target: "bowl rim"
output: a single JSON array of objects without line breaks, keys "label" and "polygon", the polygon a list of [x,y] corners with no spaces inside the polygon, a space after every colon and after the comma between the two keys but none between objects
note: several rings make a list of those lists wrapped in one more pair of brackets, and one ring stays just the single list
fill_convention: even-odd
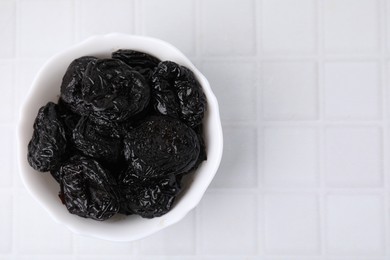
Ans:
[{"label": "bowl rim", "polygon": [[[133,241],[147,236],[163,229],[179,221],[199,204],[200,201],[215,175],[221,161],[223,150],[223,135],[218,103],[217,99],[212,91],[209,83],[205,77],[192,63],[183,53],[171,44],[159,39],[151,37],[118,33],[112,33],[101,35],[94,35],[59,52],[47,60],[37,73],[32,83],[19,111],[17,127],[17,151],[19,176],[28,192],[38,203],[56,222],[64,225],[73,232],[77,234],[113,241]],[[45,73],[51,66],[70,54],[97,43],[103,43],[108,44],[116,40],[127,42],[142,42],[166,48],[179,57],[184,64],[192,70],[200,82],[205,92],[207,99],[209,108],[208,113],[212,116],[213,132],[213,138],[215,153],[211,170],[210,177],[202,179],[202,183],[197,186],[197,193],[191,192],[191,201],[187,197],[186,204],[180,203],[180,210],[174,210],[175,206],[171,211],[167,213],[160,223],[140,232],[125,234],[122,231],[119,236],[112,232],[106,234],[92,228],[87,228],[81,224],[76,224],[55,211],[35,187],[31,183],[31,178],[29,178],[25,167],[27,165],[25,140],[32,137],[26,137],[26,129],[32,129],[32,125],[27,123],[28,114],[30,113],[35,91],[40,90],[41,80],[45,77]],[[131,48],[124,46],[122,48]]]}]

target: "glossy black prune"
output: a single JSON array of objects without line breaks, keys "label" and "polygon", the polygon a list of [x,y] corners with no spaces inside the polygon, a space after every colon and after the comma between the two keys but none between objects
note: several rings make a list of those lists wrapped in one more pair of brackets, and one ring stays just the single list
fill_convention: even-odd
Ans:
[{"label": "glossy black prune", "polygon": [[83,85],[82,90],[83,101],[87,104],[91,118],[97,122],[106,121],[110,121],[121,122],[139,113],[147,107],[150,99],[150,88],[144,77],[139,73],[133,70],[127,65],[120,60],[112,59],[100,59],[95,62],[88,65],[82,82]]},{"label": "glossy black prune", "polygon": [[142,178],[133,173],[133,168],[129,168],[128,170],[122,173],[119,177],[119,182],[118,182],[122,196],[120,204],[120,213],[128,215],[131,214],[137,214],[144,218],[150,218],[162,216],[170,210],[174,202],[176,196],[180,190],[179,182],[176,181],[176,177],[172,174],[159,178],[151,177],[153,178]]},{"label": "glossy black prune", "polygon": [[75,113],[80,114],[85,114],[85,104],[83,100],[81,91],[82,85],[82,80],[88,64],[92,62],[96,62],[97,58],[90,56],[85,56],[74,60],[68,67],[66,72],[62,79],[61,90],[61,98],[66,105]]},{"label": "glossy black prune", "polygon": [[201,123],[207,108],[207,101],[201,86],[195,77],[192,71],[185,67],[171,61],[164,61],[159,63],[152,76],[152,97],[155,110],[163,115],[167,115],[175,118],[179,118],[191,127],[195,127]]},{"label": "glossy black prune", "polygon": [[112,53],[112,58],[114,59],[118,59],[122,61],[132,68],[134,70],[140,73],[149,81],[151,77],[154,69],[158,64],[160,61],[159,59],[151,55],[146,53],[133,50],[125,49],[121,49],[117,51]]},{"label": "glossy black prune", "polygon": [[84,154],[91,157],[109,162],[114,162],[118,160],[122,149],[122,143],[121,134],[119,130],[119,126],[115,123],[97,124],[90,120],[90,118],[86,116],[81,117],[73,131],[72,140],[75,148],[82,152]]},{"label": "glossy black prune", "polygon": [[200,152],[197,161],[194,166],[190,171],[197,169],[200,164],[204,161],[207,160],[207,153],[206,148],[205,141],[203,137],[203,125],[201,124],[197,126],[196,126],[194,130],[196,133],[199,140],[200,146]]},{"label": "glossy black prune", "polygon": [[78,122],[81,117],[80,115],[75,113],[72,111],[70,109],[62,99],[60,98],[58,101],[58,110],[59,116],[64,126],[66,134],[67,140],[71,140],[72,138],[73,130],[76,126]]},{"label": "glossy black prune", "polygon": [[192,129],[182,122],[176,119],[164,116],[156,116],[147,118],[137,126],[130,130],[127,134],[124,141],[124,154],[127,161],[134,169],[134,173],[141,177],[152,177],[165,176],[171,174],[177,174],[188,171],[193,168],[197,161],[200,151],[200,144],[196,133]]},{"label": "glossy black prune", "polygon": [[60,171],[61,187],[60,196],[70,213],[75,214],[82,217],[95,219],[100,221],[108,219],[118,212],[119,208],[118,196],[115,189],[117,186],[116,180],[95,160],[81,156],[75,156],[61,166]]},{"label": "glossy black prune", "polygon": [[181,188],[182,179],[191,178],[188,173],[193,171],[207,158],[202,129],[202,121],[207,105],[205,96],[199,83],[192,72],[187,68],[170,61],[160,62],[157,58],[145,53],[133,50],[119,50],[112,53],[112,59],[100,59],[89,56],[78,58],[70,64],[63,78],[58,105],[50,102],[40,109],[34,124],[34,134],[28,146],[28,160],[33,168],[42,171],[49,171],[60,187],[59,197],[70,213],[86,218],[105,221],[117,213],[139,215],[145,218],[159,217],[170,211]]},{"label": "glossy black prune", "polygon": [[28,151],[27,158],[30,165],[32,167],[36,170],[44,172],[53,170],[57,168],[66,154],[67,143],[65,129],[59,117],[57,105],[49,101],[45,106],[41,107],[35,120],[33,127],[33,135],[28,145]]}]

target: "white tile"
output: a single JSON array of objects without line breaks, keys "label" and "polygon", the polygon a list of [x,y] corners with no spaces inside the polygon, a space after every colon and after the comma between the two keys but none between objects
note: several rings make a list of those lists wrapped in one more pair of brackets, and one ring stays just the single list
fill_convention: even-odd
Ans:
[{"label": "white tile", "polygon": [[[245,258],[242,257],[244,256],[202,256],[202,259],[200,260],[244,260],[259,260],[259,258],[255,256],[251,257],[252,256],[245,256]],[[263,260],[263,258],[260,259]],[[197,259],[199,259],[198,257]]]},{"label": "white tile", "polygon": [[377,0],[325,0],[323,4],[324,18],[324,46],[326,51],[335,52],[372,52],[378,50],[379,40],[379,5]]},{"label": "white tile", "polygon": [[327,197],[326,206],[326,224],[325,228],[326,236],[325,247],[326,253],[335,255],[364,256],[369,256],[382,255],[384,252],[384,236],[385,232],[384,217],[383,199],[380,195],[348,194],[332,194]]},{"label": "white tile", "polygon": [[369,257],[371,256],[365,257],[357,257],[359,256],[352,257],[348,257],[339,256],[335,257],[327,257],[327,259],[325,260],[388,260],[388,258],[386,257]]},{"label": "white tile", "polygon": [[[29,256],[15,256],[15,258],[7,258],[7,260],[73,260],[74,258],[70,255],[64,256],[58,255],[54,255],[46,256],[40,255],[36,256],[32,255],[27,255]],[[117,259],[112,259],[115,260]]]},{"label": "white tile", "polygon": [[[14,116],[16,119],[19,118],[20,109],[28,94],[30,90],[32,83],[35,78],[37,73],[42,66],[45,60],[35,60],[37,59],[29,60],[21,59],[16,62],[16,69],[15,73],[16,77],[15,81],[16,87],[16,96],[15,103],[17,108],[14,112]],[[14,187],[24,187],[19,174],[14,174]],[[14,161],[16,165],[17,161],[15,156]],[[42,106],[46,104],[42,103]],[[35,112],[37,115],[38,111]],[[60,87],[58,85],[58,90]]]},{"label": "white tile", "polygon": [[318,109],[317,70],[316,64],[312,62],[263,62],[261,68],[263,93],[262,98],[263,111],[265,119],[282,120],[292,120],[296,119],[301,120],[312,120],[317,118]]},{"label": "white tile", "polygon": [[377,62],[327,62],[325,65],[324,85],[325,91],[324,97],[325,101],[325,116],[330,119],[375,119],[379,117],[381,104],[379,80],[379,70]]},{"label": "white tile", "polygon": [[158,255],[191,255],[195,253],[195,213],[196,212],[192,211],[183,219],[179,222],[159,232],[140,241],[139,249],[142,254],[151,255],[149,254]]},{"label": "white tile", "polygon": [[203,63],[202,67],[202,71],[210,82],[210,85],[218,100],[222,120],[244,121],[256,119],[256,69],[256,65],[254,62],[228,61],[224,62],[214,61],[208,61]]},{"label": "white tile", "polygon": [[[17,107],[21,107],[21,106],[27,95],[37,74],[39,70],[43,65],[44,61],[42,60],[18,60],[16,67],[16,73],[15,71],[16,77],[15,81],[16,87],[16,101]],[[19,110],[14,112],[19,113]],[[60,86],[57,87],[60,88]]]},{"label": "white tile", "polygon": [[319,252],[320,245],[318,199],[314,194],[273,193],[267,193],[265,197],[265,249],[268,254],[303,254],[315,254]]},{"label": "white tile", "polygon": [[206,194],[201,203],[200,208],[201,209],[200,216],[200,253],[206,255],[255,255],[257,246],[256,235],[256,201],[255,196],[243,194],[223,193],[209,193]]},{"label": "white tile", "polygon": [[3,149],[0,149],[0,164],[2,170],[0,176],[0,188],[4,187],[5,188],[10,188],[12,184],[13,180],[13,176],[19,174],[17,171],[17,168],[15,168],[14,160],[16,157],[15,138],[16,140],[15,127],[13,126],[0,126],[0,145]]},{"label": "white tile", "polygon": [[236,127],[232,128],[224,127],[224,146],[223,157],[217,174],[213,180],[211,187],[234,188],[255,188],[257,185],[257,171],[256,167],[257,155],[256,129],[245,127]]},{"label": "white tile", "polygon": [[[134,260],[198,260],[199,258],[200,257],[192,256],[164,256],[160,255],[146,256],[140,255],[142,256],[137,257],[136,256]],[[201,260],[204,260],[202,255]]]},{"label": "white tile", "polygon": [[112,242],[104,240],[83,236],[74,235],[73,244],[75,251],[77,255],[82,255],[86,254],[91,255],[121,255],[119,254],[127,255],[131,255],[134,251],[134,242]]},{"label": "white tile", "polygon": [[114,32],[119,32],[132,34],[134,31],[134,4],[132,0],[114,0],[110,1],[98,0],[81,0],[78,6],[80,8],[78,17],[79,23],[80,38],[82,39],[95,34],[102,34]]},{"label": "white tile", "polygon": [[[288,260],[323,260],[325,259],[320,256],[288,256]],[[260,260],[286,260],[286,256],[270,256],[268,257],[263,258]],[[327,257],[326,260],[329,260]],[[345,260],[343,259],[338,259],[341,260]],[[357,260],[356,258],[355,260]]]},{"label": "white tile", "polygon": [[46,211],[30,196],[24,192],[19,192],[17,198],[15,222],[16,230],[15,237],[16,235],[16,249],[18,253],[23,254],[72,254],[72,233],[64,226],[54,222]]},{"label": "white tile", "polygon": [[17,42],[20,44],[20,55],[23,57],[46,57],[50,56],[70,45],[73,40],[73,10],[71,1],[63,0],[49,1],[51,0],[20,0],[20,34]]},{"label": "white tile", "polygon": [[254,4],[253,0],[201,0],[200,19],[200,29],[201,31],[200,36],[202,53],[206,55],[252,55],[255,50],[255,29]]},{"label": "white tile", "polygon": [[261,37],[263,51],[268,52],[297,52],[306,53],[315,51],[316,45],[316,29],[317,25],[316,16],[316,1],[308,0],[295,0],[293,5],[290,0],[264,0],[262,3],[262,20],[261,25],[262,39]]},{"label": "white tile", "polygon": [[382,164],[383,160],[382,149],[382,138],[381,129],[374,127],[335,127],[326,129],[325,140],[325,169],[326,183],[331,186],[366,187],[373,187],[383,185],[383,177]]},{"label": "white tile", "polygon": [[[332,257],[328,256],[323,257],[319,256],[306,256],[290,257],[289,255],[288,260],[388,260],[387,258],[383,257],[362,257],[356,256],[352,257],[340,256],[336,256]],[[269,256],[271,257],[261,258],[261,260],[286,260],[286,256]]]},{"label": "white tile", "polygon": [[11,121],[17,122],[14,117],[15,106],[14,102],[15,92],[15,84],[14,80],[15,76],[14,72],[14,62],[10,62],[0,61],[0,78],[2,83],[0,100],[1,104],[0,115],[0,123],[11,123]]},{"label": "white tile", "polygon": [[2,210],[0,210],[0,231],[1,229],[0,236],[0,254],[3,254],[10,253],[12,249],[12,244],[13,232],[12,228],[13,222],[13,210],[12,197],[8,195],[3,195],[3,193],[0,197],[0,204],[2,208]]},{"label": "white tile", "polygon": [[138,257],[134,257],[126,255],[120,256],[109,256],[109,259],[108,256],[90,255],[92,256],[75,256],[75,260],[111,260],[143,260],[142,258]]},{"label": "white tile", "polygon": [[15,2],[11,0],[6,0],[4,1],[0,1],[0,54],[0,58],[9,58],[14,55],[15,35],[16,22],[15,7]]},{"label": "white tile", "polygon": [[[157,0],[151,0],[147,1],[143,1],[143,32],[144,34],[165,40],[171,43],[183,52],[188,55],[194,54],[195,50],[195,45],[197,41],[195,37],[195,4],[194,0],[167,0],[163,1]],[[181,26],[177,26],[179,20]]]},{"label": "white tile", "polygon": [[318,136],[316,129],[308,127],[266,127],[264,130],[264,176],[266,185],[273,186],[313,186],[317,184],[318,164]]}]

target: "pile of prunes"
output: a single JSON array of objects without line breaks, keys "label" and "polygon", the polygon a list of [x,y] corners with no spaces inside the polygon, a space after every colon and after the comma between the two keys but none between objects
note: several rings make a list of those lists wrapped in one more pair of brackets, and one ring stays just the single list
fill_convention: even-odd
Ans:
[{"label": "pile of prunes", "polygon": [[112,58],[105,59],[89,56],[80,57],[72,62],[67,69],[62,81],[60,98],[57,103],[50,102],[40,108],[33,126],[33,136],[28,145],[28,162],[36,171],[49,172],[59,184],[59,197],[70,213],[83,217],[102,221],[108,219],[117,213],[128,215],[135,214],[145,218],[151,218],[163,215],[169,211],[181,189],[181,181],[184,176],[197,168],[206,158],[206,153],[202,130],[202,122],[207,106],[206,98],[201,86],[191,70],[172,61],[161,61],[155,57],[139,51],[123,49],[112,53]]}]

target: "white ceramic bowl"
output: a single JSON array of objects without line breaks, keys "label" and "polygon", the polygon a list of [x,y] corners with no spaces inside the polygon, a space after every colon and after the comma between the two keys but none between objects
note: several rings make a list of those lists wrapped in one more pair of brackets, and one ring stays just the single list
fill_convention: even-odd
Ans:
[{"label": "white ceramic bowl", "polygon": [[[223,144],[222,131],[217,100],[213,93],[207,80],[183,54],[173,46],[163,41],[152,38],[119,34],[109,34],[100,36],[95,36],[73,46],[49,59],[36,76],[21,110],[18,128],[18,158],[20,174],[23,182],[28,191],[51,216],[58,222],[63,224],[75,233],[113,241],[130,241],[139,239],[158,231],[179,221],[198,204],[217,171],[222,156]],[[199,168],[184,181],[182,194],[177,198],[173,207],[166,215],[151,219],[144,219],[138,216],[126,216],[118,214],[106,221],[101,222],[76,216],[69,213],[58,197],[59,187],[49,173],[40,173],[31,168],[27,161],[27,145],[32,136],[34,120],[40,107],[44,105],[49,101],[57,102],[60,92],[60,87],[63,75],[71,61],[81,56],[90,55],[101,57],[110,57],[110,53],[119,49],[132,49],[149,53],[162,60],[170,60],[190,68],[195,74],[202,86],[206,95],[208,103],[208,109],[204,119],[205,140],[207,145],[207,161],[203,162]]]}]

